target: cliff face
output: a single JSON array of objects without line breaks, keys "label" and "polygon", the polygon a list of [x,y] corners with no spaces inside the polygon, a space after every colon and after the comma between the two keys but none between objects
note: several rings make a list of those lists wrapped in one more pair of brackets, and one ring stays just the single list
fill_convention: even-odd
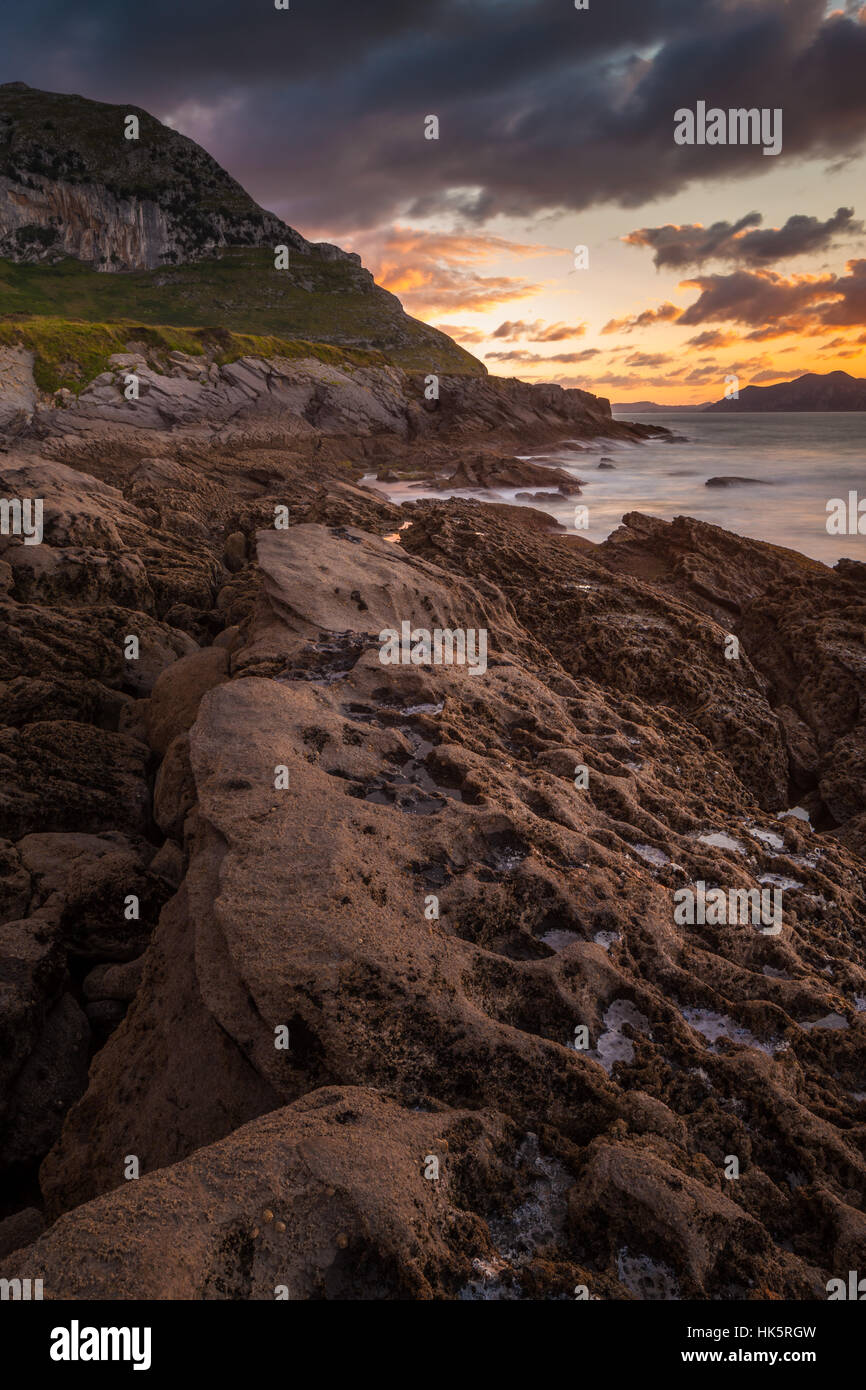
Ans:
[{"label": "cliff face", "polygon": [[[314,245],[260,206],[202,148],[134,106],[113,106],[80,98],[37,91],[17,82],[0,87],[0,255],[20,262],[53,261],[70,255],[105,271],[141,270],[195,261],[225,246],[272,246],[281,243],[302,254],[350,263],[361,277],[371,282],[358,257],[328,245]],[[125,138],[127,117],[135,115],[139,124],[138,140]]]},{"label": "cliff face", "polygon": [[119,199],[103,185],[91,184],[76,186],[33,176],[28,186],[0,177],[0,252],[9,259],[28,262],[72,256],[105,271],[128,269],[153,269],[180,252],[180,242],[164,211],[153,200]]}]

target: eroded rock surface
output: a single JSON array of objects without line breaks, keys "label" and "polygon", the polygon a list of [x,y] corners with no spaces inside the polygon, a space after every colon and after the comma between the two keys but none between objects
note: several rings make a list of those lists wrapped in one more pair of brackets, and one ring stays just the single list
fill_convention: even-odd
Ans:
[{"label": "eroded rock surface", "polygon": [[[279,426],[252,409],[244,426],[161,425],[135,447],[104,411],[8,454],[3,487],[45,497],[44,543],[4,536],[6,638],[0,652],[2,926],[3,1105],[9,1131],[4,1277],[42,1277],[50,1297],[273,1298],[279,1286],[295,1298],[571,1298],[578,1283],[599,1298],[824,1298],[827,1280],[866,1261],[866,1124],[862,709],[864,585],[857,569],[825,566],[684,518],[668,525],[633,513],[601,548],[565,535],[519,507],[425,500],[400,510],[357,483],[366,457],[413,448],[453,472],[459,461],[446,410],[421,443],[402,415],[364,424],[337,393],[281,447]],[[781,928],[676,919],[676,894],[697,886],[781,893]],[[381,662],[383,630],[484,630],[485,667]],[[518,394],[497,418],[476,478],[501,468]],[[452,400],[457,432],[475,386]],[[353,436],[355,468],[335,451]],[[141,1163],[138,1182],[124,1177],[129,1154]]]}]

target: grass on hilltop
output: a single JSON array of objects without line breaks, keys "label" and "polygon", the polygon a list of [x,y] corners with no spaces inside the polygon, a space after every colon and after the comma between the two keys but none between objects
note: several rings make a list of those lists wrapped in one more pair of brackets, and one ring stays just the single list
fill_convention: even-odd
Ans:
[{"label": "grass on hilltop", "polygon": [[132,350],[142,353],[157,371],[163,366],[171,350],[204,357],[220,365],[244,356],[298,358],[314,358],[334,367],[378,366],[387,360],[377,351],[339,348],[332,345],[266,335],[234,333],[224,329],[188,328],[166,325],[147,325],[133,322],[97,323],[46,317],[0,320],[0,346],[20,345],[34,353],[34,377],[40,390],[51,393],[63,386],[77,394],[86,384],[108,368],[110,356]]},{"label": "grass on hilltop", "polygon": [[[396,299],[377,287],[360,285],[345,263],[314,260],[293,252],[290,272],[275,271],[269,249],[228,248],[210,259],[148,271],[104,273],[70,257],[54,264],[22,264],[0,258],[0,342],[21,341],[37,353],[41,386],[80,384],[99,372],[112,352],[124,351],[133,327],[143,342],[142,328],[154,329],[160,341],[153,346],[190,352],[208,350],[207,330],[226,335],[222,361],[231,360],[225,353],[300,356],[293,345],[315,345],[322,360],[349,362],[358,353],[365,364],[387,361],[408,371],[484,375],[483,365],[440,332],[403,314]],[[327,354],[327,345],[340,350],[334,359]]]}]

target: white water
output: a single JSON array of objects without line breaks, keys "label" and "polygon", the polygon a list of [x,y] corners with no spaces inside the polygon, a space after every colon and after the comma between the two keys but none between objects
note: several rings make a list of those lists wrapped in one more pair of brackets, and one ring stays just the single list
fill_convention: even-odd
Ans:
[{"label": "white water", "polygon": [[[600,543],[619,525],[624,513],[634,510],[668,520],[685,514],[749,537],[788,547],[832,565],[843,556],[866,561],[866,535],[829,535],[826,529],[828,501],[855,491],[866,500],[866,412],[836,413],[709,414],[700,412],[619,413],[616,418],[661,425],[686,438],[684,442],[651,441],[640,443],[601,440],[558,446],[528,457],[554,464],[584,482],[581,498],[533,503],[573,530],[575,504],[588,506],[589,526],[578,534]],[[365,480],[399,503],[411,498],[458,496],[513,503],[520,488],[443,492],[406,483],[378,484]],[[707,489],[705,482],[713,476],[733,476],[755,478],[765,485]],[[613,459],[614,469],[598,471],[601,456]]]}]

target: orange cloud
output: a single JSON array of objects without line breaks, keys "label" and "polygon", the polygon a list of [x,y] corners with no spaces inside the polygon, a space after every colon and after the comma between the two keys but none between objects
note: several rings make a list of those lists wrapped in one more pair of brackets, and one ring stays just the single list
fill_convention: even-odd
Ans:
[{"label": "orange cloud", "polygon": [[591,348],[575,352],[545,355],[522,349],[489,352],[485,354],[485,359],[501,362],[509,362],[525,364],[566,363],[575,363],[588,360],[600,354],[600,349]]},{"label": "orange cloud", "polygon": [[539,293],[543,286],[512,275],[483,275],[476,267],[490,264],[501,258],[536,258],[548,255],[567,255],[563,249],[536,244],[526,244],[487,234],[429,232],[408,227],[396,226],[354,240],[377,282],[400,297],[411,311],[422,315],[458,309],[470,312],[482,312]]},{"label": "orange cloud", "polygon": [[462,344],[476,345],[486,341],[489,335],[482,330],[462,325],[442,323],[435,325],[437,329]]},{"label": "orange cloud", "polygon": [[505,321],[496,328],[490,336],[495,339],[501,339],[507,341],[556,342],[585,336],[588,324],[584,323],[571,326],[562,322],[547,324],[544,320],[538,319],[533,322],[517,321]]},{"label": "orange cloud", "polygon": [[649,327],[658,322],[673,322],[679,319],[683,311],[669,301],[662,304],[655,309],[649,309],[637,314],[618,319],[609,320],[601,330],[602,335],[620,332],[631,332],[636,329]]}]

